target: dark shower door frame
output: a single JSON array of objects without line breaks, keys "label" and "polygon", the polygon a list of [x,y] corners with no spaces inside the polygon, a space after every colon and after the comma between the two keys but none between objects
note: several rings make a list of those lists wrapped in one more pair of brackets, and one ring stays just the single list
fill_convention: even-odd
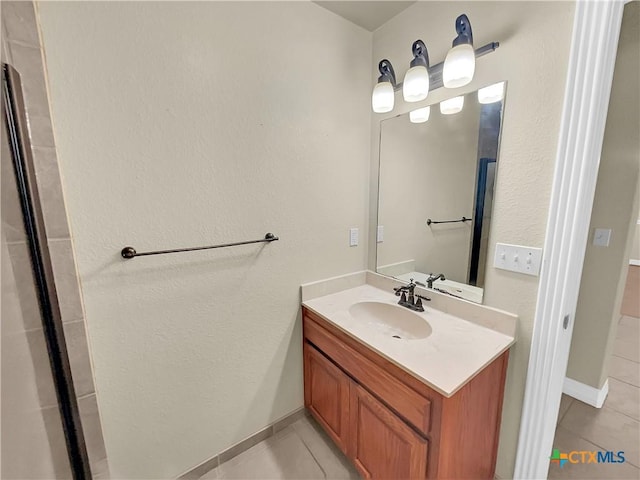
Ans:
[{"label": "dark shower door frame", "polygon": [[19,74],[12,66],[2,63],[3,117],[9,141],[23,216],[45,336],[67,448],[71,469],[75,480],[88,479],[92,478],[71,372],[54,278],[45,229],[28,134],[23,93]]},{"label": "dark shower door frame", "polygon": [[488,166],[492,163],[496,163],[496,159],[483,157],[479,160],[478,164],[477,185],[476,190],[475,208],[473,220],[472,242],[469,277],[469,284],[473,285],[477,285],[480,257],[481,244],[485,205],[485,198],[486,194]]}]

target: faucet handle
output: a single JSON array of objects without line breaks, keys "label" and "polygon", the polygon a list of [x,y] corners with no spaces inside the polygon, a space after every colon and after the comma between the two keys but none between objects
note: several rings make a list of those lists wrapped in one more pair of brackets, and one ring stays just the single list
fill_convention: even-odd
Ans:
[{"label": "faucet handle", "polygon": [[416,294],[416,299],[413,310],[420,312],[425,312],[422,301],[423,299],[426,301],[430,301],[430,298],[420,295]]}]

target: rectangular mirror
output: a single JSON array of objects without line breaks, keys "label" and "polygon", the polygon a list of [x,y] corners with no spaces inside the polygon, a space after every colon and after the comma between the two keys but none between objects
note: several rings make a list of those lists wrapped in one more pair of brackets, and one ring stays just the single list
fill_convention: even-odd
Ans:
[{"label": "rectangular mirror", "polygon": [[[498,156],[506,81],[469,93],[452,101],[453,107],[463,99],[462,110],[451,114],[441,113],[448,107],[446,102],[430,106],[429,111],[401,115],[381,121],[378,214],[377,272],[406,281],[413,279],[419,285],[429,286],[439,291],[475,302],[482,303]],[[409,116],[415,121],[426,117],[428,112],[428,120],[414,124]],[[429,280],[441,273],[445,279]]]}]

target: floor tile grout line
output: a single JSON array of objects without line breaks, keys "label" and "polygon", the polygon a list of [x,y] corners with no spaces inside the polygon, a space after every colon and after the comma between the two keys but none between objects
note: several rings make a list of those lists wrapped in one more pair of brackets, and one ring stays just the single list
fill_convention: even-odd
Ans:
[{"label": "floor tile grout line", "polygon": [[[569,426],[563,425],[558,424],[557,427],[559,426],[571,433],[590,442],[590,443],[594,443],[593,441],[588,439],[584,437],[579,433],[575,431],[571,428]],[[623,413],[613,409],[612,408],[603,406],[600,410],[607,410],[624,416],[640,424],[640,421],[633,418]],[[567,412],[568,414],[568,409]]]},{"label": "floor tile grout line", "polygon": [[640,424],[640,419],[635,418],[623,412],[616,410],[617,409],[605,405],[601,408],[618,413],[627,417],[628,418],[629,418]]},{"label": "floor tile grout line", "polygon": [[627,318],[631,319],[633,321],[640,321],[640,318],[630,315],[621,315],[620,319],[617,321],[619,322]]},{"label": "floor tile grout line", "polygon": [[630,359],[627,358],[619,355],[615,353],[612,353],[612,356],[614,356],[631,362],[640,365],[640,362]]},{"label": "floor tile grout line", "polygon": [[627,381],[623,379],[618,378],[613,375],[610,374],[609,377],[621,383],[623,383],[630,386],[634,388],[640,389],[640,386],[630,383]]},{"label": "floor tile grout line", "polygon": [[325,470],[319,461],[316,457],[311,449],[298,432],[296,428],[291,425],[293,430],[295,434],[309,453],[318,466],[322,472],[324,476],[325,480],[329,478],[326,471]]},{"label": "floor tile grout line", "polygon": [[[562,427],[566,430],[572,433],[577,437],[603,450],[604,450],[608,451],[607,447],[600,445],[592,440],[574,432],[565,427]],[[640,466],[637,465],[631,462],[625,458],[625,462],[634,467],[640,469]]]},{"label": "floor tile grout line", "polygon": [[557,426],[559,426],[560,423],[564,418],[567,414],[573,403],[575,399],[572,399],[574,398],[567,396],[571,399],[568,406],[565,411],[558,420],[557,422]]},{"label": "floor tile grout line", "polygon": [[621,355],[615,355],[626,360],[628,360],[635,363],[640,363],[640,362],[637,361],[631,358],[625,357]]},{"label": "floor tile grout line", "polygon": [[601,449],[605,449],[607,448],[603,446],[590,439],[578,434],[575,434],[578,438],[583,440]]},{"label": "floor tile grout line", "polygon": [[639,423],[640,425],[640,419],[636,418],[633,417],[623,412],[616,410],[615,408],[607,407],[609,410],[617,413],[622,415]]},{"label": "floor tile grout line", "polygon": [[[326,472],[310,448],[303,439],[301,435],[298,433],[297,429],[293,426],[296,422],[292,423],[294,424],[289,425],[276,433],[275,435],[265,439],[260,442],[244,452],[242,453],[249,451],[253,448],[258,446],[271,439],[279,435],[285,436],[293,433],[303,446],[307,450],[311,456],[314,462],[322,473],[325,479],[329,478]],[[218,480],[224,480],[225,477],[220,475],[222,471],[218,468],[217,471],[217,476]],[[264,450],[265,446],[260,450]],[[291,433],[284,433],[288,431]],[[220,464],[220,468],[223,464]]]}]

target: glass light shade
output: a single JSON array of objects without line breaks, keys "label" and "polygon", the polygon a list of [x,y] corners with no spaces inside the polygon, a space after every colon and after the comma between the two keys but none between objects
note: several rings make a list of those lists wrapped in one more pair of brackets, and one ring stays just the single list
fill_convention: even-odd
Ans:
[{"label": "glass light shade", "polygon": [[392,111],[394,106],[394,89],[390,82],[379,82],[374,88],[372,95],[372,108],[375,113],[386,113]]},{"label": "glass light shade", "polygon": [[409,115],[411,123],[423,123],[429,120],[430,112],[430,106],[425,107],[411,111]]},{"label": "glass light shade", "polygon": [[503,99],[504,95],[504,82],[500,82],[495,84],[482,88],[478,90],[478,100],[480,104],[488,104],[492,103],[497,102]]},{"label": "glass light shade", "polygon": [[428,95],[430,82],[429,81],[429,75],[426,67],[419,65],[420,66],[411,67],[405,74],[403,85],[403,97],[406,102],[417,102],[425,99]]},{"label": "glass light shade", "polygon": [[440,102],[440,112],[445,115],[455,114],[459,112],[463,109],[464,101],[464,96],[459,96]]},{"label": "glass light shade", "polygon": [[445,88],[457,88],[469,84],[473,78],[475,70],[475,52],[471,44],[460,44],[450,49],[445,59],[443,69],[443,83]]}]

